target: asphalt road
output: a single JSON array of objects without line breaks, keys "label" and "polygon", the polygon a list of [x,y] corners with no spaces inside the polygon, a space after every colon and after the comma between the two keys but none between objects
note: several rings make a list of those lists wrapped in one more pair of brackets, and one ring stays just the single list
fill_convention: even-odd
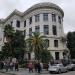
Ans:
[{"label": "asphalt road", "polygon": [[0,75],[11,75],[9,74],[8,74],[0,73]]},{"label": "asphalt road", "polygon": [[70,71],[70,72],[58,74],[40,74],[43,75],[75,75],[75,71]]},{"label": "asphalt road", "polygon": [[[44,73],[40,74],[34,73],[24,74],[25,75],[75,75],[75,71],[70,71],[70,72],[58,74],[54,74]],[[11,74],[0,73],[0,75],[9,75]],[[19,73],[16,75],[23,75],[23,74],[19,74]]]}]

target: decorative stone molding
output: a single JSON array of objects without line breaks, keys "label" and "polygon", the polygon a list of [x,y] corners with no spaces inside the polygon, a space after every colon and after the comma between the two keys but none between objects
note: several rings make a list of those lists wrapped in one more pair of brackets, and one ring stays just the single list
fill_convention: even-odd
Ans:
[{"label": "decorative stone molding", "polygon": [[56,4],[45,2],[46,3],[42,3],[36,4],[31,7],[23,13],[19,11],[16,9],[5,19],[2,19],[1,18],[0,23],[4,23],[5,22],[11,17],[14,15],[19,15],[17,16],[23,17],[23,16],[28,14],[32,11],[38,9],[45,8],[50,9],[54,9],[60,11],[62,15],[62,17],[64,17],[64,13],[62,9],[58,6]]}]

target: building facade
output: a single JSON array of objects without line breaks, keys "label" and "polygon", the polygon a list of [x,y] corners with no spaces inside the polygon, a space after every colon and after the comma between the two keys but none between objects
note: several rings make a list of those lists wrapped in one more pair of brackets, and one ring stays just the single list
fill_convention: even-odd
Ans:
[{"label": "building facade", "polygon": [[[58,60],[59,59],[63,59],[63,54],[64,50],[67,50],[66,43],[67,42],[62,42],[61,39],[61,37],[64,37],[63,22],[64,13],[62,9],[58,6],[56,4],[50,3],[46,3],[46,2],[44,3],[40,3],[35,5],[31,7],[27,10],[24,12],[23,13],[17,10],[15,10],[5,19],[1,19],[0,22],[0,50],[2,45],[3,46],[4,41],[3,38],[4,37],[3,34],[3,29],[5,25],[9,24],[13,27],[14,27],[15,30],[19,30],[24,32],[24,34],[26,37],[27,39],[30,35],[31,37],[32,32],[40,32],[41,35],[44,35],[48,37],[44,38],[46,40],[48,49],[51,53],[54,59]],[[31,59],[34,59],[34,53],[31,54]],[[29,55],[30,56],[28,53],[27,57],[27,59]]]}]

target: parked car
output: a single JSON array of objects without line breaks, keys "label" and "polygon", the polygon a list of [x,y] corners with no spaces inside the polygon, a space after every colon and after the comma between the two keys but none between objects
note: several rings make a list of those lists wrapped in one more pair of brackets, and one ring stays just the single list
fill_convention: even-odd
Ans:
[{"label": "parked car", "polygon": [[69,64],[66,66],[68,70],[73,71],[75,71],[75,64],[69,63],[71,64]]},{"label": "parked car", "polygon": [[63,66],[63,64],[54,64],[50,66],[48,70],[50,74],[51,73],[58,73],[67,72],[68,71],[66,67]]}]

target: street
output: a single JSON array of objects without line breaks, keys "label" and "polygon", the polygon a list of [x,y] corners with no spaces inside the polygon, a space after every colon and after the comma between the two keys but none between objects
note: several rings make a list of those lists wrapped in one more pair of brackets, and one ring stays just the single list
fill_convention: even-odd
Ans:
[{"label": "street", "polygon": [[43,75],[75,75],[75,71],[70,71],[70,72],[58,74],[40,74]]},{"label": "street", "polygon": [[[27,74],[20,73],[20,72],[15,75],[75,75],[75,71],[70,71],[70,72],[58,74],[54,74],[44,73],[40,74],[34,73],[27,73],[29,74],[25,73]],[[0,75],[12,75],[10,74],[0,73]]]},{"label": "street", "polygon": [[9,74],[8,74],[0,73],[0,75],[11,75]]}]

